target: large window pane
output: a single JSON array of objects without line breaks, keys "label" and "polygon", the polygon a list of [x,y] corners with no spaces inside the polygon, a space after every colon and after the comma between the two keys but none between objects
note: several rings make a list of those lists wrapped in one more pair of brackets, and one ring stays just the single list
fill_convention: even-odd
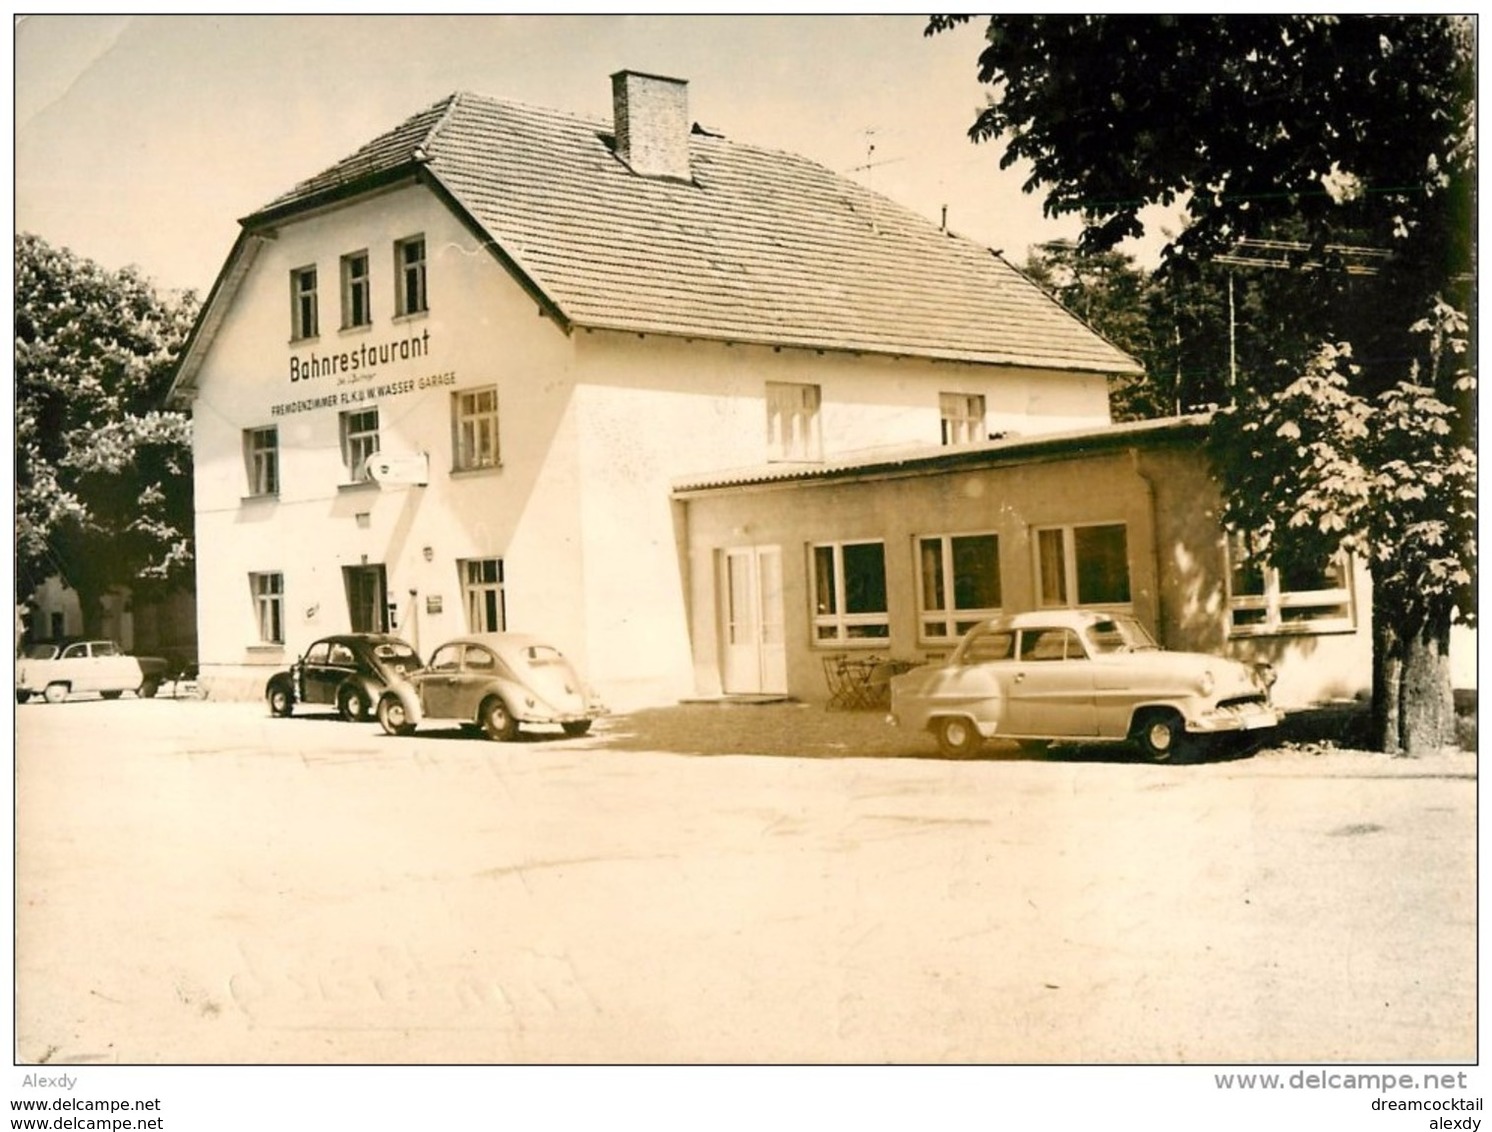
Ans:
[{"label": "large window pane", "polygon": [[851,614],[885,612],[887,607],[886,596],[884,551],[881,544],[850,544],[843,548],[845,581],[845,610]]},{"label": "large window pane", "polygon": [[954,583],[954,607],[958,610],[981,610],[998,608],[1001,604],[1001,597],[998,564],[998,538],[992,534],[952,538],[952,548]]},{"label": "large window pane", "polygon": [[1100,604],[1122,604],[1130,601],[1126,527],[1121,524],[1078,527],[1073,531],[1077,575],[1078,601],[1079,605]]}]

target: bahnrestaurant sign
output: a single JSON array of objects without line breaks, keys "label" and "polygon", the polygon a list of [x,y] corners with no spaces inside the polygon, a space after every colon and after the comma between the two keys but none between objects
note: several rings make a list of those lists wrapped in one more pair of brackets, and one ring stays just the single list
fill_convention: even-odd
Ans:
[{"label": "bahnrestaurant sign", "polygon": [[322,355],[312,352],[303,356],[292,355],[289,360],[289,377],[291,382],[307,381],[326,376],[364,371],[373,367],[428,356],[430,333],[427,328],[423,333],[392,341],[372,344],[364,343],[357,349]]}]

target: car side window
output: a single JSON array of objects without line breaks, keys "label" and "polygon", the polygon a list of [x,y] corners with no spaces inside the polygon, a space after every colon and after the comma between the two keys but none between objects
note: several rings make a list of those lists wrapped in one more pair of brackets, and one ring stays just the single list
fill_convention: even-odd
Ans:
[{"label": "car side window", "polygon": [[433,670],[444,671],[456,671],[460,666],[460,647],[455,645],[449,645],[438,649],[431,659],[429,667]]},{"label": "car side window", "polygon": [[113,642],[107,641],[102,642],[93,642],[91,649],[91,654],[96,657],[113,656],[121,655]]},{"label": "car side window", "polygon": [[497,667],[497,660],[493,653],[485,648],[478,646],[468,646],[465,655],[465,664],[467,669],[473,673],[484,674],[495,672]]},{"label": "car side window", "polygon": [[991,631],[978,634],[970,639],[963,655],[964,664],[976,664],[1010,659],[1013,654],[1014,633],[1009,631]]},{"label": "car side window", "polygon": [[325,665],[328,661],[328,657],[330,646],[326,641],[314,643],[305,655],[305,663],[316,665]]},{"label": "car side window", "polygon": [[331,665],[351,667],[355,665],[355,659],[351,649],[342,643],[336,643],[331,646],[330,661]]},{"label": "car side window", "polygon": [[87,645],[79,643],[68,646],[62,653],[62,659],[67,659],[82,658],[87,656]]},{"label": "car side window", "polygon": [[1021,660],[1035,662],[1083,659],[1085,654],[1074,632],[1061,627],[1024,630],[1021,635]]}]

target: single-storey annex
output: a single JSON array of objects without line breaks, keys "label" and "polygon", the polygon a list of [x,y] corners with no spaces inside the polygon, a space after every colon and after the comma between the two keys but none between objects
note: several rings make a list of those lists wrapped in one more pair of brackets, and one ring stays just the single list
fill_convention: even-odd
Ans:
[{"label": "single-storey annex", "polygon": [[1194,416],[1027,438],[1008,438],[955,449],[920,449],[863,456],[809,469],[770,466],[681,479],[674,490],[687,538],[692,620],[701,689],[726,694],[785,692],[805,699],[823,699],[834,682],[826,668],[848,659],[867,672],[873,659],[895,668],[945,658],[966,631],[983,619],[1014,611],[1070,606],[1133,613],[1165,647],[1270,662],[1278,672],[1275,700],[1286,707],[1364,694],[1371,685],[1366,572],[1346,556],[1292,576],[1250,563],[1218,523],[1220,495],[1203,453],[1207,418]]},{"label": "single-storey annex", "polygon": [[[1134,457],[1106,449],[1103,466],[1074,436],[1102,438],[1110,427],[1107,379],[1139,368],[997,255],[814,163],[787,153],[732,141],[689,121],[685,82],[627,71],[612,76],[614,115],[609,123],[464,93],[448,96],[247,217],[190,338],[173,392],[193,409],[200,679],[216,695],[261,695],[265,679],[318,637],[345,630],[397,631],[425,653],[456,634],[509,629],[542,633],[572,656],[616,709],[747,687],[753,686],[816,698],[812,657],[829,648],[884,648],[932,656],[943,644],[908,589],[911,555],[942,555],[945,585],[990,599],[988,568],[969,565],[997,541],[999,603],[1033,600],[1033,571],[1056,569],[1027,548],[1063,545],[1074,570],[1064,601],[1084,602],[1090,559],[1128,555],[1131,604],[1173,618],[1189,607],[1158,602],[1173,585],[1154,524],[1199,522],[1206,498],[1155,494],[1185,515],[1165,518],[1099,490],[1094,474],[1141,488]],[[761,615],[755,661],[727,647],[730,584],[772,589],[772,545],[781,557],[783,659],[769,641],[777,615]],[[838,594],[842,613],[809,606],[808,570],[858,588],[874,541],[884,542],[885,610],[852,610],[860,590]],[[921,450],[896,477],[881,474],[884,453]],[[1013,485],[1039,482],[1046,509],[1027,504]],[[1236,619],[1277,617],[1265,592],[1259,614],[1238,606]],[[960,515],[954,505],[972,489],[991,493]],[[1228,620],[1234,612],[1201,604],[1187,614]],[[932,498],[940,508],[933,528],[916,512]],[[989,461],[988,475],[972,478],[963,458]],[[749,483],[725,471],[769,468]],[[1014,510],[991,509],[1008,489]]]}]

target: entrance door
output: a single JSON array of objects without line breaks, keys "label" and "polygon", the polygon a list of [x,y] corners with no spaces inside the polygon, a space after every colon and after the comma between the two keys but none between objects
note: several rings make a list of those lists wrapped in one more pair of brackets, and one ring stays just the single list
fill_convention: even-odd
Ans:
[{"label": "entrance door", "polygon": [[389,630],[386,596],[387,591],[385,569],[382,564],[343,567],[348,606],[350,627],[353,632],[383,633]]},{"label": "entrance door", "polygon": [[723,554],[724,578],[724,661],[722,679],[724,691],[729,694],[786,694],[787,688],[782,582],[782,558],[779,546],[729,548]]}]

